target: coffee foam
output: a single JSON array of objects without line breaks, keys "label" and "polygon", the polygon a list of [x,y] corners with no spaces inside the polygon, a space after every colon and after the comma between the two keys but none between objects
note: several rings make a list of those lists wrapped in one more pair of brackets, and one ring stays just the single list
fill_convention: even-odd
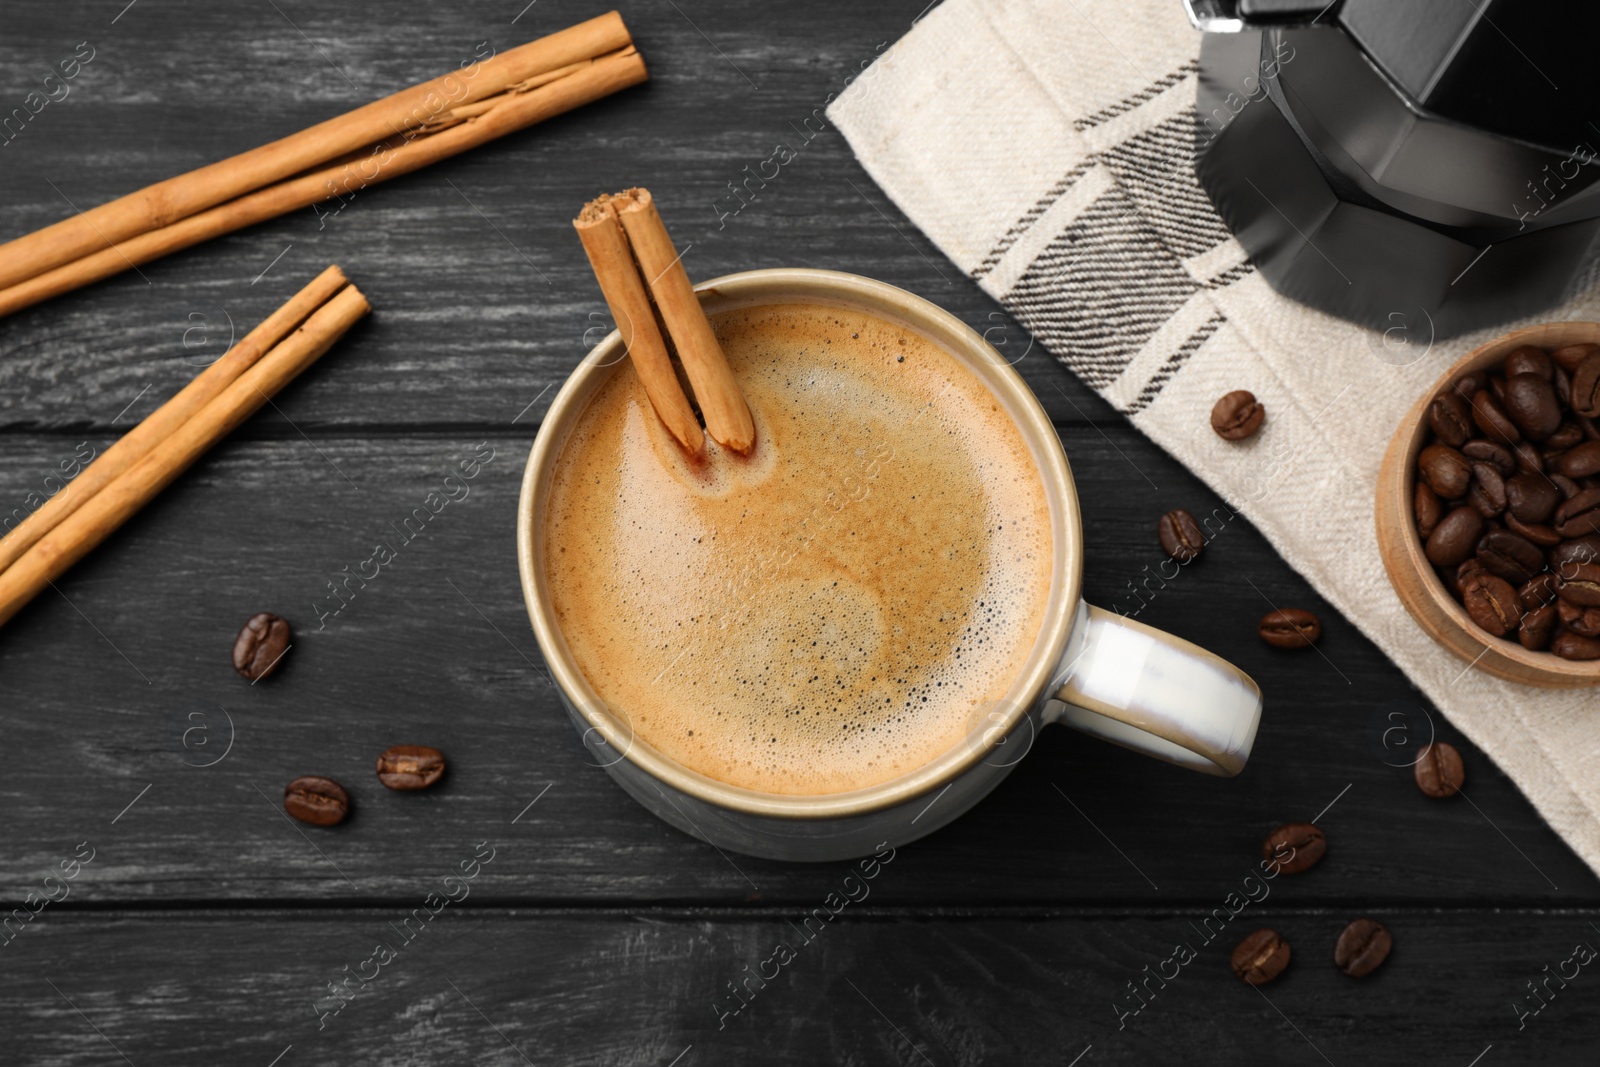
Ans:
[{"label": "coffee foam", "polygon": [[773,793],[815,795],[866,787],[906,774],[961,744],[1014,680],[1041,627],[1051,572],[1052,543],[1048,507],[1037,466],[1008,413],[977,379],[942,349],[903,327],[852,310],[795,303],[718,314],[712,322],[757,419],[757,443],[748,458],[721,451],[710,440],[704,463],[687,460],[655,417],[631,366],[620,367],[594,396],[564,445],[546,510],[545,570],[558,623],[580,669],[603,700],[648,744],[691,769],[733,785]]}]

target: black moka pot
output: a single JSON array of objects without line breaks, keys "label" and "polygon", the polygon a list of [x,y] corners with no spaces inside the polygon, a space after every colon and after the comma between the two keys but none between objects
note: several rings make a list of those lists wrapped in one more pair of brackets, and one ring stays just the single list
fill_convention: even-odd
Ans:
[{"label": "black moka pot", "polygon": [[1205,35],[1201,50],[1197,124],[1197,174],[1215,206],[1272,287],[1289,297],[1344,318],[1386,330],[1401,325],[1441,337],[1527,315],[1560,303],[1594,282],[1600,247],[1600,2],[1576,0],[1184,0],[1190,19]]}]

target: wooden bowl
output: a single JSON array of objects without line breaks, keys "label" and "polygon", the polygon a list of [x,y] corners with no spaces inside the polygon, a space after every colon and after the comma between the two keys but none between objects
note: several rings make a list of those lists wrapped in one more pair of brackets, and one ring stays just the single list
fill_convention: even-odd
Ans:
[{"label": "wooden bowl", "polygon": [[1600,685],[1600,661],[1568,661],[1547,652],[1528,651],[1515,640],[1494,637],[1477,626],[1446,589],[1425,555],[1423,543],[1416,529],[1412,507],[1417,459],[1427,433],[1426,410],[1432,398],[1463,374],[1496,366],[1514,349],[1526,343],[1548,350],[1579,343],[1600,343],[1600,322],[1561,322],[1516,330],[1481,346],[1457,362],[1421,396],[1404,417],[1383,458],[1377,482],[1375,518],[1380,553],[1393,588],[1413,618],[1439,644],[1481,670],[1500,678],[1546,688],[1580,688]]}]

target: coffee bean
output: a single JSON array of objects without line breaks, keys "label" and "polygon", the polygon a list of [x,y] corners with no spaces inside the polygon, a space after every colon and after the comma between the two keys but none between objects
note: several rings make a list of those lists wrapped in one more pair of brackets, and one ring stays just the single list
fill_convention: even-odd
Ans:
[{"label": "coffee bean", "polygon": [[397,745],[387,749],[377,757],[376,772],[382,784],[393,790],[406,791],[423,789],[437,782],[445,770],[445,759],[440,751],[429,746]]},{"label": "coffee bean", "polygon": [[1237,390],[1226,394],[1217,401],[1211,412],[1211,426],[1217,434],[1227,440],[1240,440],[1255,435],[1265,419],[1265,409],[1248,390]]},{"label": "coffee bean", "polygon": [[1481,515],[1469,507],[1461,507],[1448,512],[1428,538],[1425,547],[1427,558],[1438,567],[1456,567],[1471,555],[1484,531],[1484,521]]},{"label": "coffee bean", "polygon": [[1464,583],[1473,575],[1486,573],[1481,563],[1475,558],[1469,558],[1458,565],[1450,579],[1449,583],[1458,597],[1462,595]]},{"label": "coffee bean", "polygon": [[1337,968],[1346,975],[1353,978],[1362,978],[1376,970],[1387,958],[1392,948],[1392,938],[1386,928],[1374,920],[1363,918],[1351,922],[1338,937],[1334,951],[1334,962]]},{"label": "coffee bean", "polygon": [[1231,958],[1231,969],[1243,981],[1254,986],[1264,985],[1276,979],[1288,966],[1291,954],[1289,944],[1274,930],[1263,928],[1248,935],[1236,946]]},{"label": "coffee bean", "polygon": [[1554,434],[1561,425],[1563,412],[1554,387],[1548,376],[1528,373],[1510,374],[1506,381],[1503,406],[1508,416],[1524,434],[1533,439],[1542,441]]},{"label": "coffee bean", "polygon": [[[1600,607],[1594,606],[1582,608],[1579,614],[1569,617],[1564,616],[1562,620],[1570,631],[1580,636],[1592,638],[1600,637]],[[1578,607],[1569,601],[1559,602],[1570,608]]]},{"label": "coffee bean", "polygon": [[1523,522],[1542,523],[1548,520],[1562,499],[1560,491],[1551,481],[1540,474],[1522,472],[1504,482],[1507,506],[1513,515]]},{"label": "coffee bean", "polygon": [[1476,433],[1472,420],[1470,407],[1466,399],[1454,390],[1449,390],[1436,396],[1430,404],[1427,414],[1428,423],[1438,441],[1448,446],[1458,448]]},{"label": "coffee bean", "polygon": [[1425,541],[1432,533],[1443,515],[1443,507],[1437,495],[1423,481],[1417,481],[1414,491],[1414,510],[1419,534]]},{"label": "coffee bean", "polygon": [[1560,658],[1575,661],[1588,661],[1600,659],[1600,638],[1585,637],[1574,632],[1559,632],[1551,643],[1550,651]]},{"label": "coffee bean", "polygon": [[331,826],[342,822],[348,814],[350,803],[348,794],[342,786],[330,779],[317,776],[303,776],[292,780],[284,789],[284,807],[287,813],[300,821],[319,826]]},{"label": "coffee bean", "polygon": [[1554,450],[1563,450],[1571,448],[1585,440],[1585,435],[1581,427],[1575,422],[1564,422],[1560,428],[1543,443],[1548,448]]},{"label": "coffee bean", "polygon": [[1276,866],[1279,873],[1291,875],[1301,873],[1318,863],[1326,853],[1326,839],[1321,829],[1310,823],[1292,823],[1278,827],[1268,834],[1262,843],[1262,857]]},{"label": "coffee bean", "polygon": [[1527,582],[1545,567],[1544,553],[1531,543],[1508,531],[1491,531],[1478,542],[1475,555],[1487,571],[1519,586]]},{"label": "coffee bean", "polygon": [[1448,500],[1458,499],[1466,493],[1472,476],[1471,464],[1463,453],[1446,445],[1436,444],[1424,448],[1418,456],[1418,471],[1423,480],[1442,498]]},{"label": "coffee bean", "polygon": [[1557,584],[1557,595],[1562,599],[1583,607],[1600,606],[1600,563],[1588,562],[1574,565],[1559,576]]},{"label": "coffee bean", "polygon": [[1517,634],[1519,643],[1525,648],[1532,651],[1542,651],[1548,647],[1560,623],[1555,604],[1546,603],[1526,611],[1519,626]]},{"label": "coffee bean", "polygon": [[1518,589],[1518,595],[1523,604],[1525,611],[1532,611],[1537,608],[1552,604],[1556,598],[1555,590],[1557,578],[1555,574],[1547,572],[1535,577]]},{"label": "coffee bean", "polygon": [[1563,538],[1574,539],[1600,533],[1600,489],[1583,489],[1574,496],[1564,501],[1556,510],[1553,525]]},{"label": "coffee bean", "polygon": [[1319,638],[1321,631],[1320,621],[1314,614],[1303,609],[1289,608],[1270,611],[1259,620],[1258,633],[1262,640],[1275,647],[1288,649],[1307,648]]},{"label": "coffee bean", "polygon": [[233,666],[239,674],[254,683],[274,672],[290,644],[291,632],[287,621],[271,613],[261,612],[247,620],[236,637],[232,652]]},{"label": "coffee bean", "polygon": [[1508,380],[1520,374],[1534,374],[1547,380],[1552,376],[1553,368],[1552,358],[1541,349],[1531,345],[1523,345],[1514,350],[1505,357],[1502,369]]},{"label": "coffee bean", "polygon": [[1464,783],[1464,767],[1459,753],[1452,745],[1442,742],[1434,742],[1424,749],[1414,768],[1414,775],[1417,786],[1425,795],[1438,799],[1447,798],[1458,792]]},{"label": "coffee bean", "polygon": [[1481,505],[1473,504],[1485,518],[1495,517],[1505,510],[1508,502],[1506,481],[1497,468],[1490,463],[1479,461],[1472,464],[1474,484],[1469,493],[1469,501],[1480,501]]},{"label": "coffee bean", "polygon": [[1485,376],[1476,372],[1471,372],[1462,376],[1453,384],[1452,389],[1470,404],[1471,398],[1484,386]]},{"label": "coffee bean", "polygon": [[1520,440],[1520,432],[1515,424],[1510,418],[1500,400],[1490,391],[1480,390],[1472,399],[1471,404],[1474,421],[1488,438],[1492,440],[1508,444]]},{"label": "coffee bean", "polygon": [[1483,439],[1476,439],[1466,443],[1460,450],[1468,460],[1485,460],[1493,463],[1504,477],[1512,477],[1518,469],[1516,454],[1507,446]]},{"label": "coffee bean", "polygon": [[1544,458],[1538,449],[1528,442],[1524,441],[1516,444],[1511,450],[1513,454],[1518,471],[1539,474],[1543,472],[1545,465]]},{"label": "coffee bean", "polygon": [[1558,473],[1549,475],[1550,482],[1561,492],[1563,499],[1569,499],[1581,492],[1581,487],[1571,479]]},{"label": "coffee bean", "polygon": [[1463,605],[1472,619],[1479,627],[1495,636],[1504,636],[1517,628],[1521,621],[1522,607],[1515,589],[1504,579],[1491,573],[1478,573],[1462,582]]},{"label": "coffee bean", "polygon": [[1555,350],[1550,353],[1552,361],[1558,366],[1570,374],[1591,354],[1600,353],[1600,344],[1588,343],[1581,343],[1563,347]]},{"label": "coffee bean", "polygon": [[1549,552],[1549,563],[1558,576],[1576,573],[1574,567],[1579,564],[1594,562],[1600,559],[1600,534],[1592,534],[1587,536],[1565,541]]},{"label": "coffee bean", "polygon": [[1556,469],[1562,474],[1574,479],[1600,474],[1600,441],[1586,441],[1563,452],[1555,463]]},{"label": "coffee bean", "polygon": [[1562,539],[1552,526],[1545,524],[1524,523],[1508,513],[1501,517],[1507,529],[1533,544],[1546,548],[1552,547],[1560,543]]},{"label": "coffee bean", "polygon": [[1204,549],[1205,542],[1203,532],[1192,514],[1182,509],[1175,509],[1163,515],[1158,521],[1158,538],[1161,548],[1171,557],[1181,563],[1186,563],[1198,557]]},{"label": "coffee bean", "polygon": [[1572,372],[1572,394],[1571,407],[1576,414],[1592,418],[1600,415],[1600,351],[1595,351],[1586,356],[1583,360]]}]

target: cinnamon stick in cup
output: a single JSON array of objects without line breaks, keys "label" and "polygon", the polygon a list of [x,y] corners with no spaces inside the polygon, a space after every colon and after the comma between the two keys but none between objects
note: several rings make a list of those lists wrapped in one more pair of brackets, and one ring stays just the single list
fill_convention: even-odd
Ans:
[{"label": "cinnamon stick in cup", "polygon": [[749,408],[663,223],[647,188],[633,188],[616,195],[614,202],[631,247],[671,341],[685,369],[704,419],[707,432],[720,446],[745,455],[755,443],[755,428]]},{"label": "cinnamon stick in cup", "polygon": [[258,361],[349,282],[341,268],[332,265],[263,322],[80,472],[67,486],[0,539],[0,572],[4,571],[27,550],[85,502],[148,453]]},{"label": "cinnamon stick in cup", "polygon": [[275,393],[313,363],[371,309],[364,296],[349,284],[314,312],[302,324],[136,462],[76,508],[0,574],[0,625],[5,623],[28,602],[131,517],[210,448],[268,401]]},{"label": "cinnamon stick in cup", "polygon": [[609,194],[587,203],[573,222],[628,352],[656,414],[679,444],[692,456],[700,456],[704,449],[704,436],[675,373],[667,346],[657,325],[649,294],[636,266],[629,243]]}]

